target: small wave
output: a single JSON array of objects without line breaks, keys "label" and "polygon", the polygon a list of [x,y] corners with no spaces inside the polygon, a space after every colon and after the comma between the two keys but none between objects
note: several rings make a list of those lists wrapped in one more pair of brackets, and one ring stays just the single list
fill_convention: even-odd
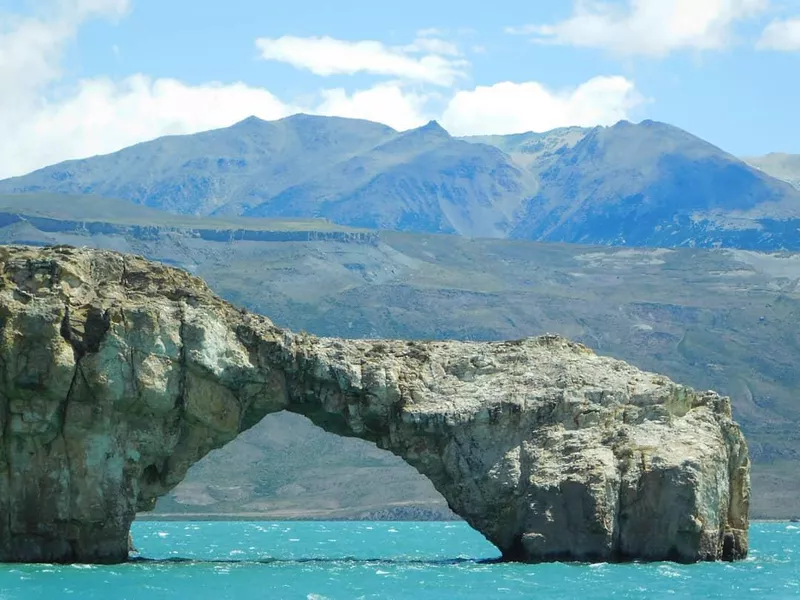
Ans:
[{"label": "small wave", "polygon": [[658,569],[660,575],[664,577],[675,578],[683,578],[682,574],[678,571],[670,567],[666,566],[663,566]]}]

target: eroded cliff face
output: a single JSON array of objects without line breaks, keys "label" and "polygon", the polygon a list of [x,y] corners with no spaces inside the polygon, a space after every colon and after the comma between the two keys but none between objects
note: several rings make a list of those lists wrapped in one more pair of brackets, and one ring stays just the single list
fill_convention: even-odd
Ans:
[{"label": "eroded cliff face", "polygon": [[243,312],[215,297],[203,282],[183,272],[131,256],[62,247],[43,249],[2,247],[0,257],[0,561],[115,562],[128,558],[128,530],[136,512],[151,508],[157,498],[179,483],[192,464],[272,412],[288,410],[303,414],[328,431],[370,440],[405,459],[433,482],[452,508],[512,560],[706,560],[743,558],[747,551],[749,463],[745,440],[732,418],[728,400],[710,392],[702,394],[555,336],[501,343],[362,341],[317,338],[281,330],[264,317]]}]

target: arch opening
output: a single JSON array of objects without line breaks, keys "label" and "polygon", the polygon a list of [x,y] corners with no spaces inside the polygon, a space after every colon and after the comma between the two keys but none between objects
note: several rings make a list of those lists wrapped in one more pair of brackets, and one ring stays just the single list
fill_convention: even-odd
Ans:
[{"label": "arch opening", "polygon": [[277,519],[350,520],[354,519],[395,521],[412,520],[442,521],[460,519],[448,507],[446,501],[428,480],[403,460],[367,441],[339,436],[325,431],[303,416],[293,413],[281,412],[268,415],[260,422],[221,448],[214,450],[190,467],[184,480],[170,492],[159,498],[152,513],[140,515],[147,519],[170,518],[218,518],[228,515],[268,520]]}]

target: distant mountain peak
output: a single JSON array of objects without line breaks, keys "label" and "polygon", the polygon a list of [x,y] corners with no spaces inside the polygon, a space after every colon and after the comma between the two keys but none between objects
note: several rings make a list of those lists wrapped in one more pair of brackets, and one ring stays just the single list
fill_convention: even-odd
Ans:
[{"label": "distant mountain peak", "polygon": [[418,129],[431,133],[438,133],[450,137],[450,134],[435,120],[430,120],[428,123]]},{"label": "distant mountain peak", "polygon": [[444,139],[450,139],[452,136],[435,120],[431,120],[427,123],[419,127],[407,130],[401,133],[402,136],[407,137],[423,137],[426,139],[433,139],[438,137]]},{"label": "distant mountain peak", "polygon": [[267,122],[266,121],[254,115],[252,115],[234,124],[233,127],[244,127],[263,124]]}]

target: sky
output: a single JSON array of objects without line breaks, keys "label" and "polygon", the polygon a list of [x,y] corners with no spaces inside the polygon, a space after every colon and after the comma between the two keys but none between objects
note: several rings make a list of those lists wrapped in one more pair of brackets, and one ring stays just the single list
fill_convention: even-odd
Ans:
[{"label": "sky", "polygon": [[105,153],[164,135],[189,133],[228,126],[253,114],[269,121],[300,112],[368,119],[406,130],[436,119],[453,135],[502,134],[650,119],[672,123],[739,156],[781,151],[800,154],[800,0],[404,0],[400,2],[305,0],[0,0],[0,177],[18,175],[63,160]]}]

